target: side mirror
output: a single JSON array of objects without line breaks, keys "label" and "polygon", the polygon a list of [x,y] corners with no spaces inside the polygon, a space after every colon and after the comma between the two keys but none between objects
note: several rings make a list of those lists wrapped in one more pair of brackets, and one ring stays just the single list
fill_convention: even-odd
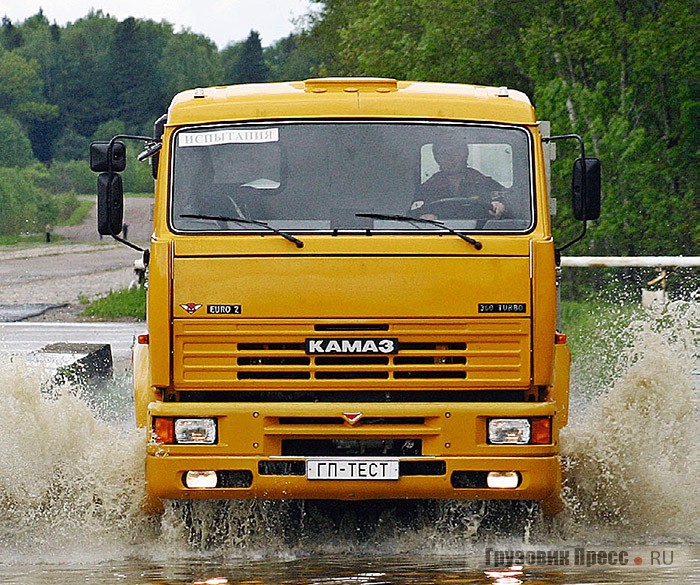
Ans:
[{"label": "side mirror", "polygon": [[123,188],[121,174],[103,172],[98,177],[97,220],[98,233],[102,235],[117,235],[122,231],[123,223]]},{"label": "side mirror", "polygon": [[579,158],[574,163],[572,178],[573,213],[576,219],[582,221],[597,219],[600,215],[601,203],[601,168],[600,161],[596,158],[590,158],[586,157],[585,159]]},{"label": "side mirror", "polygon": [[[109,146],[110,142],[101,142],[97,141],[90,144],[90,167],[92,171],[103,173],[109,171]],[[111,156],[111,172],[120,172],[124,170],[126,166],[126,147],[124,143],[120,141],[114,141]]]}]

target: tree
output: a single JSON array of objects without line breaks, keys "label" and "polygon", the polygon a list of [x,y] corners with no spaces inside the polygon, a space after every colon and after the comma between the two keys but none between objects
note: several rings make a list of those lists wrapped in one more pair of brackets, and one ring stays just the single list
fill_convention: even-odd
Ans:
[{"label": "tree", "polygon": [[[9,51],[0,55],[0,110],[22,123],[28,131],[34,145],[34,149],[41,160],[48,161],[50,154],[50,128],[58,117],[58,108],[46,102],[43,93],[43,82],[39,74],[39,68],[36,61],[24,59],[17,51]],[[47,136],[41,134],[41,129],[47,129]]]},{"label": "tree", "polygon": [[263,57],[263,52],[258,31],[251,30],[250,34],[244,42],[228,46],[222,52],[225,81],[230,84],[264,82],[269,80],[269,71]]},{"label": "tree", "polygon": [[146,127],[150,127],[155,119],[166,110],[169,100],[164,91],[163,74],[160,65],[164,48],[168,38],[172,33],[172,26],[165,23],[156,23],[152,21],[140,21],[131,17],[117,24],[114,31],[109,63],[110,81],[109,86],[112,99],[110,105],[112,117],[118,117],[126,123],[128,131],[133,133],[144,132]]},{"label": "tree", "polygon": [[35,162],[30,140],[26,132],[17,120],[5,114],[0,114],[0,167],[24,167],[30,165]]},{"label": "tree", "polygon": [[19,48],[23,42],[22,34],[14,25],[9,18],[5,17],[2,18],[0,41],[0,46],[7,50],[13,50]]},{"label": "tree", "polygon": [[198,87],[204,87],[222,83],[223,75],[219,53],[214,43],[205,37],[186,31],[171,36],[164,48],[160,64],[160,69],[164,80],[165,94],[170,97],[183,90]]},{"label": "tree", "polygon": [[97,126],[115,115],[112,109],[109,82],[111,75],[110,71],[112,43],[111,43],[117,23],[116,19],[104,15],[100,11],[89,13],[86,17],[68,25],[61,34],[57,53],[58,63],[53,98],[60,109],[62,125],[84,136],[91,136]]},{"label": "tree", "polygon": [[692,41],[697,19],[686,4],[678,0],[664,0],[652,3],[607,2],[600,0],[549,0],[539,4],[540,12],[522,34],[522,65],[531,71],[534,82],[534,99],[540,115],[553,120],[554,131],[581,133],[604,164],[604,215],[586,243],[593,252],[624,254],[666,254],[693,253],[698,243],[697,170],[698,166],[697,121],[690,123],[683,112],[693,110],[692,80],[698,68],[698,53]]},{"label": "tree", "polygon": [[311,44],[306,41],[305,34],[292,34],[280,40],[273,45],[264,49],[264,59],[269,71],[269,77],[270,81],[298,80],[313,77],[319,66],[319,61]]}]

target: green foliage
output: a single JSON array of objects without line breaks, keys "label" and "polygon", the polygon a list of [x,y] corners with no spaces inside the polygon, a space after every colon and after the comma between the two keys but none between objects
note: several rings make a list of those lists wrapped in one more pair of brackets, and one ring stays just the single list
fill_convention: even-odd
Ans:
[{"label": "green foliage", "polygon": [[147,121],[152,122],[158,115],[166,110],[170,97],[164,93],[164,75],[159,66],[165,45],[172,34],[172,25],[129,17],[116,25],[112,39],[110,57],[107,63],[109,82],[107,88],[112,100],[111,109],[115,116],[125,122],[128,133],[139,133]]},{"label": "green foliage", "polygon": [[95,200],[80,200],[73,194],[67,194],[59,197],[59,200],[62,201],[59,219],[60,225],[72,226],[81,225],[95,204]]},{"label": "green foliage", "polygon": [[33,169],[0,168],[0,208],[2,212],[0,216],[0,234],[9,235],[18,235],[22,233],[42,231],[45,224],[55,224],[66,203],[37,186],[32,173]]},{"label": "green foliage", "polygon": [[35,162],[29,138],[27,134],[16,119],[0,113],[0,167],[25,167]]},{"label": "green foliage", "polygon": [[116,19],[104,16],[100,11],[89,13],[86,17],[66,26],[61,32],[60,41],[57,48],[57,69],[53,92],[53,101],[60,109],[65,129],[73,131],[83,136],[92,136],[97,126],[105,121],[117,117],[111,102],[110,79],[110,65],[112,46],[111,40],[114,36],[117,23]]},{"label": "green foliage", "polygon": [[172,96],[183,90],[196,87],[205,87],[221,83],[223,75],[220,58],[215,44],[205,37],[189,32],[183,32],[171,36],[164,48],[159,67],[162,73],[166,96]]},{"label": "green foliage", "polygon": [[115,320],[128,318],[138,320],[145,320],[146,312],[146,290],[141,287],[130,289],[126,289],[110,293],[106,296],[89,303],[82,313],[83,315],[108,320]]},{"label": "green foliage", "polygon": [[71,221],[77,221],[77,217],[73,215],[80,206],[77,196],[72,192],[57,193],[53,179],[52,171],[39,164],[23,168],[0,168],[0,219],[0,236],[18,236],[29,233],[43,232],[45,224],[56,225],[67,224]]},{"label": "green foliage", "polygon": [[265,48],[263,52],[264,60],[268,68],[270,80],[279,81],[306,79],[314,76],[314,72],[318,70],[319,63],[313,47],[307,41],[305,36],[292,34],[270,47]]},{"label": "green foliage", "polygon": [[[27,185],[55,192],[94,193],[95,178],[87,170],[88,143],[93,139],[107,139],[119,132],[150,134],[153,121],[165,111],[173,93],[196,86],[307,78],[316,75],[367,75],[516,87],[530,95],[541,119],[550,119],[554,133],[580,133],[589,147],[588,153],[603,160],[603,215],[584,240],[570,249],[570,254],[697,254],[700,232],[697,191],[700,145],[699,53],[696,42],[699,19],[695,5],[682,0],[627,2],[604,0],[442,0],[316,0],[300,31],[264,49],[257,31],[218,52],[211,40],[188,31],[174,33],[172,24],[130,18],[120,21],[97,10],[64,27],[50,24],[41,11],[19,25],[3,18],[0,36],[0,166],[22,167],[29,176]],[[561,212],[555,220],[555,237],[562,244],[579,231],[568,208],[571,162],[576,152],[559,142],[559,162],[553,165],[553,187]],[[152,183],[148,165],[133,162],[138,146],[129,143],[125,190],[151,193]],[[45,211],[33,198],[10,204],[23,217],[12,224],[42,222],[26,210]],[[600,275],[584,284],[585,276],[579,271],[571,290],[609,287],[611,279]],[[52,170],[44,175],[33,167],[36,158]]]},{"label": "green foliage", "polygon": [[251,31],[247,39],[241,43],[230,45],[222,51],[223,72],[226,83],[231,84],[262,82],[269,80],[269,71],[264,59],[259,33],[255,31]]},{"label": "green foliage", "polygon": [[96,179],[95,174],[91,172],[84,161],[56,161],[48,168],[42,165],[36,165],[27,169],[26,174],[35,185],[48,192],[57,194],[64,193],[74,193],[94,196],[96,191]]}]

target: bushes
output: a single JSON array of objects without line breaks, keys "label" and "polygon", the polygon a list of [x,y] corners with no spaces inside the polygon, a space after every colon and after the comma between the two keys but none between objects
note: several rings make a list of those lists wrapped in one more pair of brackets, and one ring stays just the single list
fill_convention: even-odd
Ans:
[{"label": "bushes", "polygon": [[29,231],[38,231],[38,227],[47,214],[44,205],[44,194],[30,179],[22,170],[15,168],[0,168],[0,210],[0,234],[6,235],[10,234],[14,235]]},{"label": "bushes", "polygon": [[72,192],[54,195],[50,186],[51,179],[49,171],[39,165],[24,169],[0,167],[0,222],[0,235],[18,235],[24,233],[43,232],[45,224],[53,225],[66,222],[79,206],[78,197]]},{"label": "bushes", "polygon": [[[0,167],[0,235],[18,235],[22,233],[43,231],[45,225],[65,224],[79,205],[78,195],[88,195],[92,197],[96,196],[97,175],[90,170],[88,161],[55,161],[49,169],[38,162],[24,168],[12,167]],[[129,144],[127,170],[123,173],[125,190],[134,193],[153,193],[153,181],[149,165],[137,161],[138,146],[133,147]]]}]

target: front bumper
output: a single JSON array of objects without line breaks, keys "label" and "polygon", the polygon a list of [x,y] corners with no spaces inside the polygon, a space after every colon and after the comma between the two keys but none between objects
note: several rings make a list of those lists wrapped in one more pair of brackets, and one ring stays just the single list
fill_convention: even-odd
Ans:
[{"label": "front bumper", "polygon": [[[148,455],[146,465],[147,488],[150,497],[169,499],[324,499],[351,500],[382,499],[495,499],[546,500],[557,496],[560,486],[560,465],[558,456],[539,457],[449,458],[435,458],[428,461],[444,462],[444,473],[437,475],[403,475],[397,480],[364,481],[360,480],[307,480],[304,475],[261,475],[260,462],[304,462],[300,459],[273,459],[250,457],[203,457],[193,458],[173,456],[163,457]],[[236,471],[236,477],[249,478],[251,484],[246,487],[224,487],[193,489],[185,487],[183,476],[190,470]],[[517,488],[455,487],[458,478],[465,476],[464,472],[474,472],[465,477],[479,477],[490,471],[517,471],[521,479]],[[400,462],[426,461],[412,458]]]},{"label": "front bumper", "polygon": [[[149,405],[149,429],[154,416],[177,417],[216,417],[218,424],[218,441],[216,445],[161,445],[149,442],[146,463],[147,489],[150,497],[168,499],[326,499],[349,500],[384,499],[502,499],[547,500],[558,496],[561,481],[558,445],[557,405],[553,403],[375,403],[356,404],[320,403],[170,403],[156,402]],[[386,441],[400,444],[407,439],[421,446],[419,451],[390,454],[399,462],[400,478],[391,480],[308,480],[305,474],[306,457],[334,456],[326,453],[285,452],[285,445],[306,445],[335,439],[342,441]],[[487,420],[494,417],[553,417],[552,443],[548,445],[489,445],[486,436]],[[216,488],[187,488],[184,478],[188,471],[216,471],[220,478]],[[516,488],[488,488],[485,478],[490,471],[517,472],[520,480]],[[352,413],[362,411],[360,422],[339,421],[339,413]]]}]

